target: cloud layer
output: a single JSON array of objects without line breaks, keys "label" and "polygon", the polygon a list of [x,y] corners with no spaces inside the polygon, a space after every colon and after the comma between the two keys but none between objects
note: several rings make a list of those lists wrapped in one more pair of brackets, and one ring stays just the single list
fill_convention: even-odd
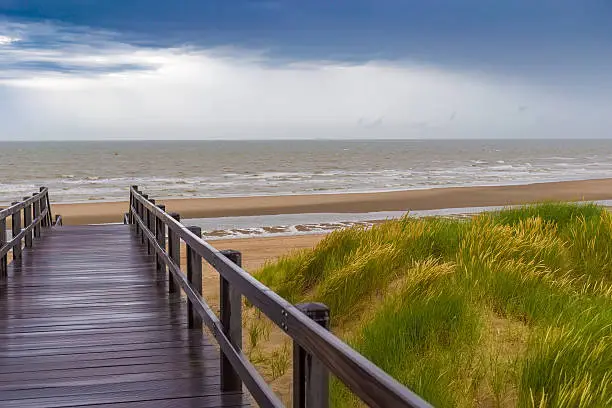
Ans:
[{"label": "cloud layer", "polygon": [[512,137],[608,137],[612,123],[605,106],[612,106],[610,91],[612,74],[601,74],[594,80],[576,75],[573,82],[552,83],[535,81],[531,77],[448,66],[418,63],[409,59],[373,60],[351,63],[316,59],[281,62],[266,50],[229,47],[204,48],[199,46],[145,47],[126,42],[115,32],[61,24],[4,21],[0,28],[0,140],[93,139],[304,138],[487,138]]}]

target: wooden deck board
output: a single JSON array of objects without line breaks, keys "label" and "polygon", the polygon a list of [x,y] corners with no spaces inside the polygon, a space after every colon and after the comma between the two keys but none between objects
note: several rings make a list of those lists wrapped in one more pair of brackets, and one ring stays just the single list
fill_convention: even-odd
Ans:
[{"label": "wooden deck board", "polygon": [[26,249],[20,262],[9,265],[8,277],[0,281],[0,404],[4,407],[167,407],[234,407],[251,405],[249,398],[241,393],[222,393],[220,387],[218,350],[201,331],[187,329],[186,306],[182,300],[167,295],[167,276],[156,276],[154,259],[133,235],[129,226],[110,225],[55,228],[44,232],[43,237],[35,240],[33,249]]}]

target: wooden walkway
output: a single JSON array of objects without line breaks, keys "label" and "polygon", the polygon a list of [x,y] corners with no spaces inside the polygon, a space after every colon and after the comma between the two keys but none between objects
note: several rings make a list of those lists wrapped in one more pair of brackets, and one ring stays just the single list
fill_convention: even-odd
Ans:
[{"label": "wooden walkway", "polygon": [[140,244],[129,226],[117,225],[55,228],[46,230],[33,247],[24,250],[23,259],[8,266],[8,278],[0,281],[0,406],[5,408],[16,407],[187,407],[223,407],[250,406],[250,399],[241,393],[222,393],[220,388],[219,353],[201,331],[187,329],[186,306],[182,300],[168,295],[166,276],[156,276],[154,256],[147,256],[146,247]]}]

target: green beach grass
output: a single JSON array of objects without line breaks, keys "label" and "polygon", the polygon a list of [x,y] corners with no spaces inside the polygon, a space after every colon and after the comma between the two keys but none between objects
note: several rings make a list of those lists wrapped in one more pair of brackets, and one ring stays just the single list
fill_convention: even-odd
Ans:
[{"label": "green beach grass", "polygon": [[[612,216],[604,208],[588,204],[546,203],[483,214],[470,219],[425,218],[417,219],[406,217],[377,225],[369,229],[355,228],[330,233],[315,249],[296,252],[264,267],[254,275],[291,302],[318,301],[328,305],[332,312],[332,330],[370,360],[437,407],[612,407]],[[332,381],[332,407],[360,406],[358,401],[340,382]]]}]

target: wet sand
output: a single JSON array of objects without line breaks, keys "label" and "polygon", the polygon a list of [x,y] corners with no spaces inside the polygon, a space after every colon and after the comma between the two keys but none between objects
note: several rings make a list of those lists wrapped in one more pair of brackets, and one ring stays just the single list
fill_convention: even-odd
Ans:
[{"label": "wet sand", "polygon": [[[494,206],[520,204],[554,200],[567,201],[612,199],[612,179],[589,180],[530,184],[525,185],[444,188],[373,193],[332,194],[218,198],[160,200],[159,203],[165,204],[168,212],[178,212],[182,218],[195,218],[235,216],[313,213],[361,213],[379,211],[393,211],[426,210],[480,206]],[[121,222],[124,214],[128,210],[127,202],[104,202],[100,203],[65,204],[52,204],[54,213],[61,214],[66,225]]]}]

